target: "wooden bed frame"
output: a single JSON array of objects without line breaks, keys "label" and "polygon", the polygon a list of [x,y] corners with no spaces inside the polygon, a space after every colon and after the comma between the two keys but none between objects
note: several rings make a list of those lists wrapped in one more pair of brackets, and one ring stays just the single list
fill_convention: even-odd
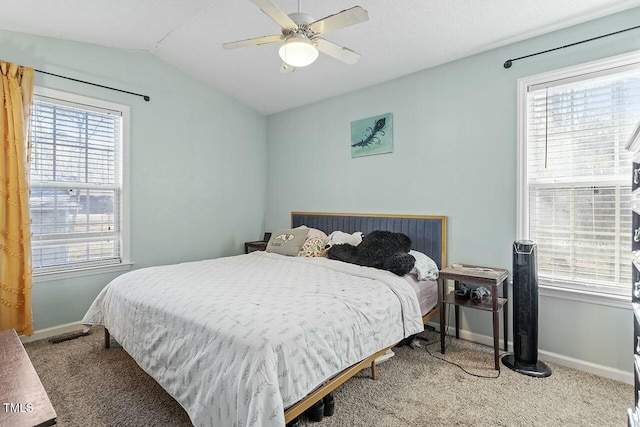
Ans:
[{"label": "wooden bed frame", "polygon": [[[309,212],[291,212],[291,227],[297,226],[300,220],[304,219],[305,225],[322,230],[327,234],[338,229],[329,229],[337,220],[341,224],[339,230],[350,233],[361,231],[366,234],[374,228],[391,231],[404,232],[414,240],[414,236],[409,233],[405,232],[407,227],[411,228],[410,223],[423,221],[434,222],[431,226],[435,228],[441,242],[435,242],[435,246],[439,249],[440,253],[429,253],[418,242],[414,242],[413,248],[425,253],[434,259],[441,270],[446,264],[446,238],[447,216],[379,214],[328,213]],[[376,381],[376,365],[375,360],[398,343],[377,352],[337,374],[305,397],[293,405],[284,410],[285,422],[288,423],[300,415],[318,401],[365,368],[371,366],[371,378]],[[438,305],[422,317],[424,325],[439,313]],[[104,327],[104,343],[106,349],[110,348],[110,332]],[[388,224],[377,223],[378,219],[388,220]],[[360,221],[369,222],[366,225]],[[315,222],[316,218],[320,222]],[[325,221],[328,217],[329,221]]]}]

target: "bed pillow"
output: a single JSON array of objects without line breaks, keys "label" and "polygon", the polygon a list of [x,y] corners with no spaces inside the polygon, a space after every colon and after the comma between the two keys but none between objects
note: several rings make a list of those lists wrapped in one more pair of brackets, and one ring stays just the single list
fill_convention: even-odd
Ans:
[{"label": "bed pillow", "polygon": [[416,260],[415,264],[413,268],[410,273],[415,274],[418,280],[437,280],[439,274],[439,270],[435,262],[429,257],[423,253],[416,251],[412,250],[408,253],[413,256]]},{"label": "bed pillow", "polygon": [[294,229],[306,229],[308,230],[307,239],[316,238],[322,238],[327,239],[327,234],[322,231],[318,229],[312,228],[310,228],[304,225],[299,226]]},{"label": "bed pillow", "polygon": [[358,246],[362,242],[363,236],[363,232],[355,232],[351,234],[340,231],[333,231],[328,237],[328,245],[331,246],[341,244],[349,244],[353,246]]},{"label": "bed pillow", "polygon": [[307,236],[309,229],[286,229],[273,233],[266,247],[266,252],[278,253],[278,254],[290,256],[296,256],[300,250]]},{"label": "bed pillow", "polygon": [[307,237],[303,244],[301,249],[296,256],[301,257],[316,257],[327,256],[323,254],[327,243],[327,239],[320,237]]}]

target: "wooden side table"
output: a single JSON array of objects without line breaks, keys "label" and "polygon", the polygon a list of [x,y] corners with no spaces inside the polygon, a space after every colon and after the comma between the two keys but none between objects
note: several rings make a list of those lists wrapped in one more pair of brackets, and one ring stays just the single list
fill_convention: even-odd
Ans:
[{"label": "wooden side table", "polygon": [[266,241],[253,241],[251,242],[246,242],[244,243],[245,249],[245,254],[247,254],[254,251],[264,251],[266,248],[268,242]]},{"label": "wooden side table", "polygon": [[[446,318],[445,312],[447,303],[454,305],[455,309],[456,338],[459,338],[459,306],[492,312],[493,322],[494,359],[496,370],[500,370],[499,355],[499,310],[503,308],[504,346],[506,352],[508,343],[508,282],[509,273],[507,269],[492,268],[468,265],[455,266],[451,266],[440,270],[438,282],[439,290],[438,295],[440,311],[441,354],[445,354]],[[491,298],[484,298],[480,300],[473,300],[456,296],[455,291],[461,283],[465,283],[484,286],[490,289]],[[455,280],[455,289],[447,294],[446,280]],[[499,297],[497,292],[500,285],[502,285],[502,298]]]},{"label": "wooden side table", "polygon": [[57,416],[45,390],[15,330],[0,331],[0,425],[7,427],[30,427],[35,426],[42,427],[55,425]]}]

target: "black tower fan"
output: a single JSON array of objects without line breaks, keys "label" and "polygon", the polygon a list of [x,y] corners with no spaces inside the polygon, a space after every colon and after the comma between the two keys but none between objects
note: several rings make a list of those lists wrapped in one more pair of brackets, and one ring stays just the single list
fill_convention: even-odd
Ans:
[{"label": "black tower fan", "polygon": [[513,250],[513,293],[514,297],[513,306],[514,317],[513,321],[514,353],[503,356],[502,361],[505,366],[519,373],[535,377],[547,377],[551,375],[550,367],[538,360],[538,295],[537,254],[536,244],[530,240],[514,241]]}]

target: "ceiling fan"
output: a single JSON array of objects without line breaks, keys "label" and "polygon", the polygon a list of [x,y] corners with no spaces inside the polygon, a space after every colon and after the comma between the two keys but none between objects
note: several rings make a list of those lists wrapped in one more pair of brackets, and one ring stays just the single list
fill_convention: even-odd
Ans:
[{"label": "ceiling fan", "polygon": [[360,59],[360,54],[350,49],[340,46],[321,37],[325,33],[363,22],[368,20],[368,12],[359,6],[353,7],[317,20],[300,11],[300,0],[298,0],[298,12],[286,15],[272,0],[250,0],[275,22],[282,27],[281,34],[272,35],[232,42],[224,43],[223,48],[230,49],[271,43],[283,41],[278,51],[282,61],[281,72],[289,72],[294,71],[296,67],[303,67],[312,64],[321,52],[350,65],[354,64]]}]

